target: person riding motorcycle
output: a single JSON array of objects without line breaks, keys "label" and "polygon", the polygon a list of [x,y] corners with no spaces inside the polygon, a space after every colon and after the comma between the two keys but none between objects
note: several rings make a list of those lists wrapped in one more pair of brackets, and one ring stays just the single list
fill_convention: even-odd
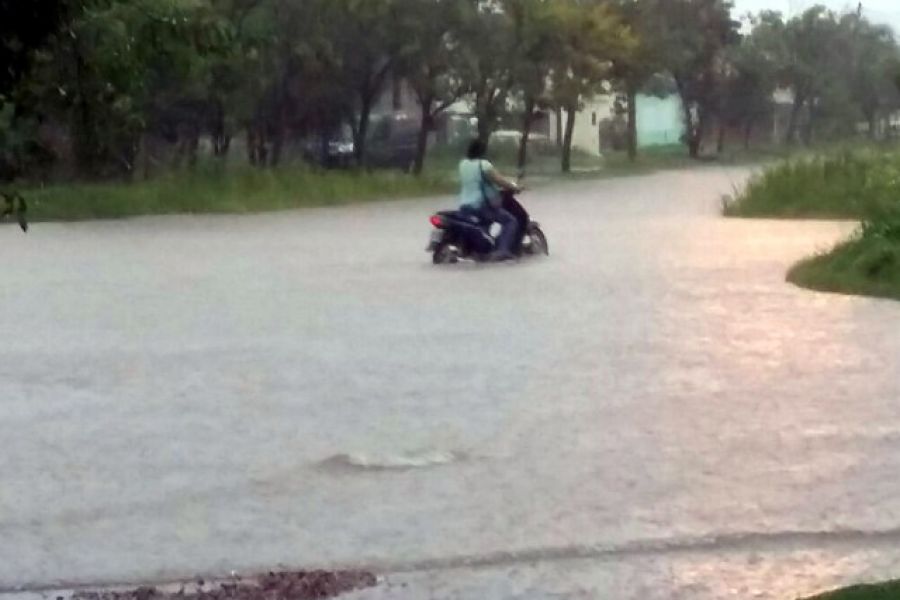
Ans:
[{"label": "person riding motorcycle", "polygon": [[520,224],[517,218],[502,207],[502,193],[517,193],[521,190],[516,183],[502,175],[485,157],[487,148],[485,143],[477,139],[469,144],[466,156],[459,164],[460,192],[460,210],[475,214],[489,223],[498,223],[501,227],[495,251],[491,256],[492,260],[503,261],[515,259],[513,249],[519,237]]}]

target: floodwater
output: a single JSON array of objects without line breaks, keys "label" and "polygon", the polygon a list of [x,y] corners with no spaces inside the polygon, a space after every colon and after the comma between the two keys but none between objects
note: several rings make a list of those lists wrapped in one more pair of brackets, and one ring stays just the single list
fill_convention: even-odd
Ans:
[{"label": "floodwater", "polygon": [[387,575],[387,585],[360,598],[790,598],[841,583],[900,573],[900,303],[811,293],[784,283],[787,266],[852,231],[851,224],[728,220],[718,217],[721,196],[746,177],[745,170],[709,168],[537,189],[524,198],[549,235],[552,257],[514,265],[432,266],[425,252],[429,212],[451,200],[410,201],[243,217],[152,218],[115,222],[37,225],[27,237],[10,227],[0,229],[0,567],[1,588],[142,581],[273,568],[370,565]]}]

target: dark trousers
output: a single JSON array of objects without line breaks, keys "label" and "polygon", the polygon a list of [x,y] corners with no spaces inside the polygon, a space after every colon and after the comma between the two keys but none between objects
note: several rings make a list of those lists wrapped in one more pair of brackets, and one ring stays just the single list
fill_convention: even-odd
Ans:
[{"label": "dark trousers", "polygon": [[501,227],[501,232],[497,240],[496,250],[502,252],[513,252],[519,238],[519,231],[520,229],[517,218],[511,213],[503,208],[490,206],[486,204],[476,211],[480,217],[490,223],[498,223]]},{"label": "dark trousers", "polygon": [[516,254],[520,253],[522,243],[527,232],[528,225],[530,221],[530,216],[522,205],[518,201],[513,193],[504,191],[503,193],[503,210],[509,213],[516,219],[517,225],[517,231],[511,247],[512,252]]}]

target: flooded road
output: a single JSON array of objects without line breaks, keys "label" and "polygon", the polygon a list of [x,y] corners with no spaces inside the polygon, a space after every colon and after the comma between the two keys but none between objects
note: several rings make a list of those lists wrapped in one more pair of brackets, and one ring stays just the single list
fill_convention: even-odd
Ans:
[{"label": "flooded road", "polygon": [[900,574],[900,303],[808,293],[783,282],[792,261],[828,246],[852,229],[848,224],[719,219],[720,197],[747,175],[740,169],[704,169],[537,189],[524,199],[551,239],[551,258],[514,265],[432,267],[425,252],[428,213],[449,200],[415,201],[244,217],[156,218],[117,222],[39,225],[26,237],[9,227],[0,228],[4,262],[0,295],[0,587],[149,580],[280,567],[375,565],[394,583],[360,598],[786,598],[859,578]]}]

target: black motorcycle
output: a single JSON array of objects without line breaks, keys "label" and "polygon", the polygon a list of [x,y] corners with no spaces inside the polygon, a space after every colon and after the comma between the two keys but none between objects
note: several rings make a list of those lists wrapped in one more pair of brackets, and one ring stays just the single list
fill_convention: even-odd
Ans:
[{"label": "black motorcycle", "polygon": [[[477,262],[488,262],[496,247],[496,237],[491,233],[494,224],[469,211],[440,211],[430,217],[430,222],[434,228],[426,251],[432,254],[433,264],[451,264],[463,260],[471,260]],[[507,192],[502,195],[502,207],[517,219],[519,226],[519,236],[512,251],[519,257],[549,255],[548,241],[539,224],[531,219],[529,214],[513,194]]]}]

